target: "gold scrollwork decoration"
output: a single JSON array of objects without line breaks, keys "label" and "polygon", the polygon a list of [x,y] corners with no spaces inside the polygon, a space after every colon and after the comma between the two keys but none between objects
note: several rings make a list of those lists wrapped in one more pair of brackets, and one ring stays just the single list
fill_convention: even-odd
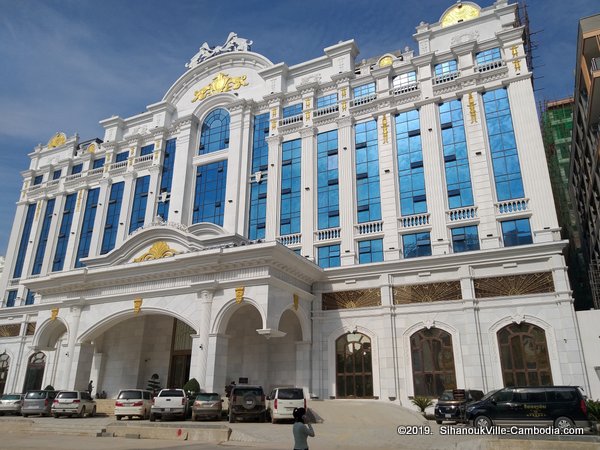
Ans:
[{"label": "gold scrollwork decoration", "polygon": [[97,148],[96,144],[94,143],[92,143],[87,146],[87,152],[90,153],[94,154],[96,152]]},{"label": "gold scrollwork decoration", "polygon": [[59,308],[55,308],[51,309],[51,315],[50,320],[53,321],[57,319],[59,311]]},{"label": "gold scrollwork decoration", "polygon": [[528,295],[532,294],[551,293],[555,291],[554,283],[551,272],[541,272],[537,273],[514,275],[474,279],[475,298],[481,298],[507,296]]},{"label": "gold scrollwork decoration", "polygon": [[271,122],[271,130],[275,130],[277,126],[277,121],[274,119],[272,119]]},{"label": "gold scrollwork decoration", "polygon": [[374,288],[372,289],[345,291],[329,293],[324,293],[322,296],[322,310],[328,310],[349,309],[380,306],[381,304],[381,292],[379,288]]},{"label": "gold scrollwork decoration", "polygon": [[341,90],[342,99],[343,98],[345,98],[347,94],[347,88],[345,87],[344,86]]},{"label": "gold scrollwork decoration", "polygon": [[459,281],[452,281],[448,282],[428,283],[421,284],[397,286],[393,287],[393,300],[394,304],[426,303],[438,301],[453,300],[458,300],[462,299],[462,293]]},{"label": "gold scrollwork decoration", "polygon": [[387,114],[384,114],[382,118],[382,126],[381,124],[383,135],[383,143],[386,144],[389,142],[389,130],[388,125]]},{"label": "gold scrollwork decoration", "polygon": [[516,45],[511,47],[511,53],[513,58],[516,58],[512,61],[515,71],[520,71],[521,69],[520,59],[518,57],[518,48]]},{"label": "gold scrollwork decoration", "polygon": [[295,311],[299,310],[298,309],[299,303],[299,296],[297,294],[293,294],[293,306]]},{"label": "gold scrollwork decoration", "polygon": [[40,213],[41,209],[41,201],[38,201],[36,207],[35,213],[35,217],[34,219],[36,222],[39,218]]},{"label": "gold scrollwork decoration", "polygon": [[306,121],[310,120],[311,113],[309,112],[311,111],[305,111],[305,119]]},{"label": "gold scrollwork decoration", "polygon": [[473,123],[477,123],[477,118],[476,111],[473,94],[469,92],[468,99],[468,105],[471,122],[473,125]]},{"label": "gold scrollwork decoration", "polygon": [[216,76],[215,76],[210,84],[199,90],[194,92],[194,97],[191,103],[202,100],[211,95],[218,93],[222,93],[240,89],[242,86],[246,86],[250,83],[246,82],[247,76],[243,75],[240,77],[230,77],[228,74],[220,73]]},{"label": "gold scrollwork decoration", "polygon": [[66,134],[62,132],[57,132],[48,142],[47,147],[50,148],[54,148],[62,145],[66,143],[67,137],[66,139]]},{"label": "gold scrollwork decoration", "polygon": [[169,247],[167,243],[163,241],[158,241],[153,244],[147,252],[143,254],[139,257],[132,260],[135,262],[140,262],[154,260],[168,257],[172,257],[178,253],[177,251]]},{"label": "gold scrollwork decoration", "polygon": [[386,55],[380,59],[378,64],[380,68],[391,66],[393,63],[393,59],[390,55]]},{"label": "gold scrollwork decoration", "polygon": [[244,297],[245,289],[244,287],[237,287],[239,288],[235,288],[235,295],[236,303],[239,304],[242,302]]},{"label": "gold scrollwork decoration", "polygon": [[76,212],[78,212],[80,211],[81,203],[83,195],[83,190],[80,190],[78,193],[76,205]]},{"label": "gold scrollwork decoration", "polygon": [[344,112],[346,111],[347,107],[347,103],[345,100],[341,102],[342,110]]},{"label": "gold scrollwork decoration", "polygon": [[134,313],[137,314],[141,311],[142,303],[143,303],[143,299],[138,297],[139,298],[135,298],[133,304],[134,302]]}]

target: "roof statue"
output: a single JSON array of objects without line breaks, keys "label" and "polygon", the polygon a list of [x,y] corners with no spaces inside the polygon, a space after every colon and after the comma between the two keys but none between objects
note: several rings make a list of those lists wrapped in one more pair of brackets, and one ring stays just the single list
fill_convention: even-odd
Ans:
[{"label": "roof statue", "polygon": [[209,47],[208,43],[204,42],[199,49],[198,53],[193,56],[189,62],[184,65],[190,70],[209,58],[224,53],[234,51],[250,51],[253,41],[243,38],[239,38],[235,32],[230,32],[227,39],[224,44],[220,46],[218,45],[213,48]]}]

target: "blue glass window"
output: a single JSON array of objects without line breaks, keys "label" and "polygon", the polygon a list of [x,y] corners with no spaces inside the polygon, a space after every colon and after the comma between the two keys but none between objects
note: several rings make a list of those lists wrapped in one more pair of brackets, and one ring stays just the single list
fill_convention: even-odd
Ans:
[{"label": "blue glass window", "polygon": [[440,76],[450,74],[456,72],[457,72],[458,69],[456,60],[451,60],[442,63],[436,64],[434,67],[434,72],[435,76]]},{"label": "blue glass window", "polygon": [[353,98],[357,98],[371,95],[375,94],[376,90],[375,89],[375,84],[374,82],[372,83],[366,84],[353,88]]},{"label": "blue glass window", "polygon": [[17,294],[17,291],[15,290],[10,290],[12,291],[8,291],[7,299],[6,303],[6,307],[14,307]]},{"label": "blue glass window", "polygon": [[[265,235],[266,207],[267,185],[267,180],[263,178],[259,183],[255,182],[251,184],[248,231],[248,235],[249,239],[263,239]],[[252,173],[259,171],[264,171],[268,169],[268,145],[266,141],[269,131],[269,113],[254,116],[253,135],[252,162]]]},{"label": "blue glass window", "polygon": [[153,153],[154,149],[154,144],[151,144],[141,147],[140,152],[140,156],[143,156],[148,155]]},{"label": "blue glass window", "polygon": [[360,264],[366,263],[379,262],[383,261],[383,239],[373,239],[375,240],[358,241],[359,259]]},{"label": "blue glass window", "polygon": [[357,216],[358,223],[362,223],[381,219],[378,152],[377,129],[376,120],[355,124],[355,148],[356,176],[357,202]]},{"label": "blue glass window", "polygon": [[59,271],[63,270],[68,243],[70,235],[70,231],[77,197],[78,193],[68,194],[66,198],[61,221],[52,268],[52,271]]},{"label": "blue glass window", "polygon": [[34,186],[37,185],[41,184],[43,180],[43,175],[39,175],[35,177],[33,183]]},{"label": "blue glass window", "polygon": [[13,274],[13,278],[20,278],[21,276],[30,236],[36,208],[36,203],[28,204],[28,207],[24,223],[20,242],[18,250],[17,257]]},{"label": "blue glass window", "polygon": [[530,226],[529,219],[525,218],[523,219],[510,220],[501,222],[504,246],[507,247],[530,244],[533,242]]},{"label": "blue glass window", "polygon": [[317,139],[317,189],[318,229],[325,229],[339,226],[339,209],[338,156],[338,138],[337,129],[332,131],[318,134]]},{"label": "blue glass window", "polygon": [[103,235],[100,254],[105,254],[112,250],[115,246],[115,245],[119,223],[119,219],[121,208],[125,182],[119,182],[112,185],[111,188]]},{"label": "blue glass window", "polygon": [[79,244],[76,256],[75,267],[77,268],[85,266],[80,260],[88,256],[94,228],[94,224],[97,208],[99,192],[99,187],[88,191],[86,203],[80,236]]},{"label": "blue glass window", "polygon": [[83,164],[82,165],[81,163],[76,165],[71,168],[71,174],[78,174],[82,172]]},{"label": "blue glass window", "polygon": [[518,154],[516,144],[509,102],[506,89],[497,89],[483,93],[483,99],[494,174],[498,201],[520,198],[524,198],[524,192]]},{"label": "blue glass window", "polygon": [[93,162],[93,167],[91,168],[95,169],[103,167],[105,163],[105,158],[103,157],[101,158],[95,159]]},{"label": "blue glass window", "polygon": [[227,110],[220,108],[214,110],[208,114],[202,125],[201,130],[199,153],[200,155],[209,153],[228,148],[229,142],[230,120],[230,116]]},{"label": "blue glass window", "polygon": [[34,262],[32,270],[32,275],[36,275],[41,273],[42,266],[49,234],[50,227],[54,211],[55,199],[49,199],[47,203],[39,240],[34,259]]},{"label": "blue glass window", "polygon": [[340,267],[340,245],[338,244],[334,245],[318,247],[318,253],[317,257],[318,261],[318,265],[323,268]]},{"label": "blue glass window", "polygon": [[280,218],[280,235],[286,235],[300,232],[301,208],[301,140],[297,139],[291,141],[283,142],[282,147],[281,187]]},{"label": "blue glass window", "polygon": [[423,232],[422,233],[408,234],[402,236],[403,246],[403,252],[404,258],[409,258],[427,256],[431,256],[430,232]]},{"label": "blue glass window", "polygon": [[302,113],[302,103],[298,103],[298,104],[291,105],[283,108],[282,117],[285,118],[295,116]]},{"label": "blue glass window", "polygon": [[392,81],[393,88],[406,87],[415,84],[417,81],[417,76],[415,71],[405,73],[401,74],[393,78],[393,83]]},{"label": "blue glass window", "polygon": [[451,229],[452,239],[452,244],[454,253],[469,251],[478,250],[480,249],[477,226],[473,225],[474,226],[459,227]]},{"label": "blue glass window", "polygon": [[35,293],[28,289],[27,292],[25,303],[25,305],[33,305],[34,303],[35,297]]},{"label": "blue glass window", "polygon": [[55,170],[53,173],[52,179],[55,180],[59,179],[61,177],[62,171],[61,169],[57,169],[59,170]]},{"label": "blue glass window", "polygon": [[332,93],[334,94],[331,94],[320,97],[317,98],[317,109],[323,108],[335,105],[337,105],[338,98],[337,97],[337,93]]},{"label": "blue glass window", "polygon": [[149,187],[150,176],[148,175],[137,179],[135,189],[130,222],[129,231],[130,234],[137,229],[144,225]]},{"label": "blue glass window", "polygon": [[129,151],[125,151],[117,154],[115,159],[115,163],[122,162],[127,160],[129,156]]},{"label": "blue glass window", "polygon": [[227,161],[221,161],[197,167],[196,184],[192,223],[207,222],[222,226],[223,224],[225,197],[225,193],[227,174]]},{"label": "blue glass window", "polygon": [[477,65],[484,65],[491,62],[496,61],[501,59],[500,48],[493,48],[488,50],[483,51],[476,54],[476,61]]},{"label": "blue glass window", "polygon": [[400,207],[402,216],[408,216],[427,212],[426,194],[420,125],[419,114],[418,109],[406,112],[396,115],[396,134],[398,166],[398,176],[400,195]]},{"label": "blue glass window", "polygon": [[448,203],[450,209],[458,208],[473,205],[473,198],[468,156],[461,100],[453,100],[439,105],[442,141],[444,156],[446,180],[447,185]]},{"label": "blue glass window", "polygon": [[168,220],[169,206],[170,202],[169,197],[172,186],[173,170],[176,151],[176,138],[167,140],[165,148],[164,157],[160,182],[160,194],[159,201],[157,207],[157,216],[162,217],[166,221]]}]

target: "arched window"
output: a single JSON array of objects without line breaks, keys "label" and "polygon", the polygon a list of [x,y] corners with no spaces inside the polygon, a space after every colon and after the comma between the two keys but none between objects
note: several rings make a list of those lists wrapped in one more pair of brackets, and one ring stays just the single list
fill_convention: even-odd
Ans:
[{"label": "arched window", "polygon": [[42,352],[37,352],[30,357],[28,362],[24,385],[23,392],[26,392],[30,390],[36,390],[41,389],[42,382],[45,368],[45,354]]},{"label": "arched window", "polygon": [[336,396],[339,398],[349,397],[356,398],[373,397],[373,383],[371,349],[371,342],[369,337],[357,332],[345,334],[336,340]]},{"label": "arched window", "polygon": [[0,396],[4,393],[6,383],[9,369],[10,358],[7,353],[3,353],[0,357]]},{"label": "arched window", "polygon": [[414,391],[414,396],[439,397],[445,389],[456,389],[456,380],[452,340],[452,336],[446,331],[436,328],[419,330],[410,337]]},{"label": "arched window", "polygon": [[506,326],[497,332],[504,386],[539,386],[552,385],[552,377],[545,333],[543,329],[535,325],[523,322],[519,324],[514,323]]},{"label": "arched window", "polygon": [[200,155],[213,152],[227,148],[229,144],[229,132],[230,118],[229,113],[224,109],[220,108],[214,110],[208,114],[202,125],[201,130],[199,153]]}]

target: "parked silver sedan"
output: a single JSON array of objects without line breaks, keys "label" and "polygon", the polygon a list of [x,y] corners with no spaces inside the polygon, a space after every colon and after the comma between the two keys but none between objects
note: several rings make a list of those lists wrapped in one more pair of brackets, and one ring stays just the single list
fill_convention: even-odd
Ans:
[{"label": "parked silver sedan", "polygon": [[20,415],[23,401],[23,394],[4,394],[0,399],[0,415],[9,414]]}]

